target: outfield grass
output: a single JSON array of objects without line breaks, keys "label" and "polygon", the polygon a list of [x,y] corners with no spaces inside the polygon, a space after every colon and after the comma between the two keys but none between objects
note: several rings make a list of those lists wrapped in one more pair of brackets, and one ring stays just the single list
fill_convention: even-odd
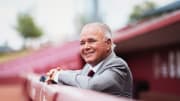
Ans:
[{"label": "outfield grass", "polygon": [[4,54],[0,53],[0,63],[1,63],[11,60],[21,57],[25,56],[33,52],[30,50],[21,50],[23,51],[13,52]]}]

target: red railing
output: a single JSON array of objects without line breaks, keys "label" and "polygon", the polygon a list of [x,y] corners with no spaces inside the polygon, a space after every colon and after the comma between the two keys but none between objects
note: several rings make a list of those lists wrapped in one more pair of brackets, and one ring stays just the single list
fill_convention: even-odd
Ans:
[{"label": "red railing", "polygon": [[67,86],[61,85],[48,85],[42,82],[39,82],[39,77],[36,75],[32,75],[32,74],[27,76],[27,81],[25,85],[25,90],[27,93],[27,97],[28,95],[29,100],[34,101],[132,101],[132,99],[123,98],[110,95],[89,90]]}]

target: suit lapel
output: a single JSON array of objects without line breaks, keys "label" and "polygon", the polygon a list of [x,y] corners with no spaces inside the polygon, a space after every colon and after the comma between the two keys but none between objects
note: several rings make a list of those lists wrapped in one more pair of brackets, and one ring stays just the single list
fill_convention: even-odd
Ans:
[{"label": "suit lapel", "polygon": [[108,68],[109,68],[111,67],[107,67],[106,64],[109,62],[107,61],[112,61],[110,60],[116,56],[114,52],[112,52],[108,57],[103,60],[103,62],[97,70],[95,74],[101,74],[101,72],[102,72]]}]

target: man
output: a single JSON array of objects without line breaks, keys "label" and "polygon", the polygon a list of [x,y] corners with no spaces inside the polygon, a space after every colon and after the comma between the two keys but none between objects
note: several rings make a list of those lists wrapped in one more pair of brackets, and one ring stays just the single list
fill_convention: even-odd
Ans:
[{"label": "man", "polygon": [[84,26],[80,35],[80,52],[83,59],[85,60],[86,64],[82,70],[61,70],[59,71],[55,69],[50,71],[48,74],[50,78],[46,81],[51,80],[53,80],[57,82],[63,83],[63,84],[77,87],[82,88],[90,89],[114,95],[128,97],[132,97],[132,76],[129,68],[125,61],[115,55],[113,48],[114,45],[112,41],[112,35],[110,30],[108,26],[104,24],[98,23],[91,23]]}]

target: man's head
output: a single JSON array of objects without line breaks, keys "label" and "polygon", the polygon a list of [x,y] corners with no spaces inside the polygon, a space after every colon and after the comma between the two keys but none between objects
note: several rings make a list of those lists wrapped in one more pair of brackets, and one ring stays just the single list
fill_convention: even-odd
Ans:
[{"label": "man's head", "polygon": [[86,62],[93,66],[95,66],[96,65],[110,54],[112,50],[112,37],[111,32],[108,26],[104,24],[98,23],[91,23],[84,26],[81,32],[80,39],[80,49],[81,55]]}]

